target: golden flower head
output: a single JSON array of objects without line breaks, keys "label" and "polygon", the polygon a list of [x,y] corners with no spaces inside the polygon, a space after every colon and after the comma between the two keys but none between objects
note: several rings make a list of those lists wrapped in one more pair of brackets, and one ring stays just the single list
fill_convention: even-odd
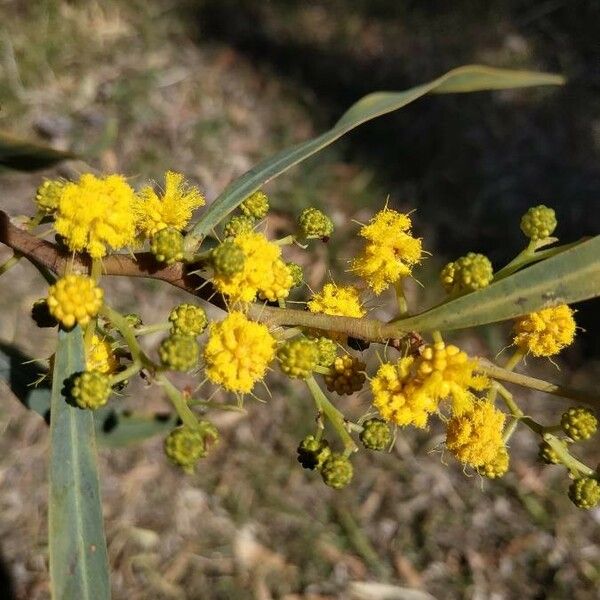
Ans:
[{"label": "golden flower head", "polygon": [[255,384],[264,377],[269,363],[275,358],[276,341],[270,333],[265,325],[250,321],[243,313],[234,311],[229,314],[224,320],[210,325],[208,340],[204,349],[205,372],[209,380],[229,391],[240,393],[249,393]]},{"label": "golden flower head", "polygon": [[85,275],[71,274],[58,279],[55,284],[50,287],[48,291],[47,303],[50,314],[66,328],[71,328],[78,324],[84,327],[94,317],[98,314],[103,302],[103,290],[98,287],[93,279]]},{"label": "golden flower head", "polygon": [[367,240],[361,252],[351,263],[350,270],[363,278],[374,293],[378,295],[401,278],[411,274],[413,266],[422,260],[422,244],[420,239],[413,237],[410,231],[411,221],[408,215],[403,214],[386,207],[372,218],[369,223],[361,228],[359,235]]},{"label": "golden flower head", "polygon": [[152,237],[158,232],[168,227],[181,231],[185,228],[190,220],[195,209],[205,204],[205,199],[197,188],[186,183],[182,174],[171,171],[167,171],[165,175],[165,186],[164,191],[160,197],[151,186],[146,186],[139,191],[139,199],[136,206],[137,226],[144,237]]},{"label": "golden flower head", "polygon": [[459,461],[477,468],[487,464],[493,464],[504,446],[502,434],[505,419],[505,415],[490,402],[483,400],[477,400],[471,409],[459,416],[452,417],[447,424],[446,446]]},{"label": "golden flower head", "polygon": [[360,297],[359,291],[356,287],[349,285],[343,286],[339,286],[333,283],[326,283],[320,292],[315,294],[307,304],[310,311],[314,313],[322,313],[330,315],[344,316],[360,318],[366,314],[366,310],[363,306]]},{"label": "golden flower head", "polygon": [[293,284],[291,271],[281,258],[281,248],[268,240],[262,233],[250,232],[241,234],[231,239],[230,243],[241,249],[245,257],[241,270],[230,275],[222,273],[215,273],[212,280],[216,289],[234,302],[251,302],[259,295],[264,299],[271,301],[286,298]]},{"label": "golden flower head", "polygon": [[122,176],[116,175],[97,177],[91,174],[83,174],[77,183],[70,182],[63,185],[57,204],[54,227],[57,233],[61,235],[69,248],[74,251],[87,251],[93,259],[106,255],[107,248],[120,249],[133,243],[135,239],[136,227],[134,210],[136,202],[135,193]]},{"label": "golden flower head", "polygon": [[523,351],[538,357],[548,357],[559,353],[563,348],[572,344],[575,336],[576,324],[573,315],[573,311],[566,303],[555,307],[547,308],[518,318],[514,325],[514,344]]},{"label": "golden flower head", "polygon": [[113,374],[119,369],[119,361],[112,349],[110,341],[95,334],[94,333],[89,349],[86,348],[86,369],[89,371],[96,371],[105,374]]}]

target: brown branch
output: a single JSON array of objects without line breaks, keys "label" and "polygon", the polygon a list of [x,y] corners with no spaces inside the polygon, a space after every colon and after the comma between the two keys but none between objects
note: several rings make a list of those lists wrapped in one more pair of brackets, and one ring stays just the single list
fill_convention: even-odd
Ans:
[{"label": "brown branch", "polygon": [[[372,319],[342,317],[311,313],[306,311],[273,307],[261,304],[251,304],[248,308],[248,315],[253,319],[273,327],[278,326],[297,326],[339,332],[361,340],[390,343],[393,347],[398,345],[398,339],[408,332],[401,329],[399,324],[388,324]],[[132,256],[123,254],[113,254],[103,258],[103,274],[110,276],[125,276],[157,279],[184,290],[221,308],[226,308],[226,302],[207,280],[192,272],[200,266],[179,263],[169,266],[165,266],[157,261],[151,253],[143,252]],[[12,224],[8,215],[0,210],[0,242],[10,247],[17,253],[57,274],[64,273],[69,264],[84,270],[89,270],[91,261],[86,255],[74,254],[52,243],[38,238]]]}]

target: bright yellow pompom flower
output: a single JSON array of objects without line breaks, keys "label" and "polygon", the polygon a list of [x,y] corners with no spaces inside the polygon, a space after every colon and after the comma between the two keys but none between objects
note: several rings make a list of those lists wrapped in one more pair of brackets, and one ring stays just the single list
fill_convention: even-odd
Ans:
[{"label": "bright yellow pompom flower", "polygon": [[135,193],[122,176],[112,175],[100,178],[90,174],[83,174],[77,183],[69,182],[62,187],[57,203],[54,226],[57,233],[62,236],[67,246],[74,251],[87,251],[92,258],[99,258],[105,256],[108,248],[116,250],[134,243],[136,232],[136,220],[134,212],[136,201]]},{"label": "bright yellow pompom flower", "polygon": [[472,409],[459,416],[455,416],[448,421],[447,428],[446,446],[459,461],[475,467],[493,463],[504,446],[502,434],[505,419],[505,415],[490,402],[483,400],[479,400],[473,405]]},{"label": "bright yellow pompom flower", "polygon": [[265,325],[250,321],[243,313],[233,311],[224,320],[210,325],[208,340],[204,350],[205,372],[209,380],[231,392],[244,393],[249,393],[255,384],[264,377],[269,363],[275,358],[276,341],[270,333]]},{"label": "bright yellow pompom flower", "polygon": [[71,328],[77,324],[84,326],[94,317],[98,314],[103,302],[103,292],[89,276],[73,274],[60,278],[54,285],[49,288],[47,302],[50,313],[65,327]]},{"label": "bright yellow pompom flower", "polygon": [[363,278],[377,296],[402,277],[409,276],[414,265],[421,261],[422,247],[421,240],[413,237],[410,232],[411,221],[408,216],[386,207],[372,218],[368,224],[363,226],[360,231],[360,236],[368,240],[361,252],[351,263],[351,271]]},{"label": "bright yellow pompom flower", "polygon": [[113,351],[110,343],[106,338],[102,338],[94,334],[89,349],[86,349],[86,370],[91,371],[96,371],[105,374],[113,374],[119,369],[119,361]]},{"label": "bright yellow pompom flower", "polygon": [[232,275],[215,274],[212,281],[216,289],[234,302],[252,302],[257,296],[270,301],[286,298],[293,284],[291,269],[281,260],[281,248],[268,240],[262,233],[250,232],[240,234],[232,239],[233,243],[243,251],[245,258],[243,269]]},{"label": "bright yellow pompom flower", "polygon": [[322,313],[330,315],[344,316],[360,318],[366,314],[366,309],[364,308],[360,299],[359,290],[355,287],[350,285],[344,286],[338,286],[333,283],[328,283],[323,286],[321,291],[313,296],[311,300],[307,303],[309,310],[314,313]]},{"label": "bright yellow pompom flower", "polygon": [[181,231],[189,222],[195,209],[205,204],[205,199],[196,187],[187,185],[182,174],[171,171],[167,171],[165,175],[165,186],[164,191],[160,197],[150,185],[141,189],[138,195],[139,201],[136,206],[137,224],[140,231],[145,237],[151,237],[160,231],[169,227]]},{"label": "bright yellow pompom flower", "polygon": [[514,327],[514,344],[523,351],[538,357],[547,357],[557,354],[564,348],[572,344],[575,336],[576,324],[573,315],[573,311],[566,303],[558,306],[549,308],[523,316],[516,320]]}]

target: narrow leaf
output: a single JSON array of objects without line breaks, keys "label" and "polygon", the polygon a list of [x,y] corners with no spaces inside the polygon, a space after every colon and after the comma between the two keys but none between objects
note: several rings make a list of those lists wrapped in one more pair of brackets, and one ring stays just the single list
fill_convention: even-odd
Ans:
[{"label": "narrow leaf", "polygon": [[188,234],[187,244],[189,248],[193,247],[229,213],[235,209],[245,198],[266,183],[329,145],[351,130],[363,123],[401,108],[429,93],[458,93],[497,89],[517,88],[541,85],[561,85],[565,80],[559,75],[498,69],[475,65],[469,65],[455,69],[428,83],[400,92],[379,92],[365,96],[350,108],[331,129],[319,136],[282,151],[263,161],[229,185],[210,206]]},{"label": "narrow leaf", "polygon": [[163,414],[148,415],[124,412],[110,411],[97,425],[98,444],[105,447],[120,447],[139,443],[159,434],[165,434],[175,426],[177,421],[177,415]]},{"label": "narrow leaf", "polygon": [[547,306],[565,303],[569,304],[600,296],[600,236],[597,236],[572,248],[536,264],[485,288],[480,291],[469,294],[433,308],[417,316],[395,322],[405,331],[454,330],[507,320],[525,314],[536,311]]},{"label": "narrow leaf", "polygon": [[107,552],[103,528],[102,509],[100,500],[93,417],[92,413],[70,406],[65,395],[65,384],[71,375],[85,368],[84,349],[81,329],[77,327],[70,332],[59,331],[52,390],[50,431],[51,435],[49,521],[49,542],[51,589],[53,600],[104,600],[110,598]]},{"label": "narrow leaf", "polygon": [[56,149],[48,146],[42,145],[17,138],[5,132],[0,132],[0,167],[23,171],[33,171],[46,168],[64,160],[75,158],[74,154]]}]

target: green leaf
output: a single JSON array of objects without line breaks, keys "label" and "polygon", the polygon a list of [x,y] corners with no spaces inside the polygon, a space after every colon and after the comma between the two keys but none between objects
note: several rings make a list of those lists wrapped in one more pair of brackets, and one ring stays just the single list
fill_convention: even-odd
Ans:
[{"label": "green leaf", "polygon": [[400,92],[380,92],[367,95],[352,106],[331,129],[319,136],[282,151],[263,161],[229,185],[209,207],[189,233],[186,242],[187,247],[191,249],[229,213],[235,209],[245,198],[266,183],[331,144],[342,136],[363,123],[401,108],[427,94],[459,93],[498,89],[516,88],[543,85],[561,85],[565,81],[560,75],[523,71],[506,70],[474,65],[469,65],[455,69],[428,83]]},{"label": "green leaf", "polygon": [[111,410],[102,420],[97,420],[97,432],[98,442],[101,446],[115,448],[137,443],[159,434],[165,434],[175,427],[178,419],[176,415],[166,413],[150,415]]},{"label": "green leaf", "polygon": [[600,296],[600,236],[597,236],[572,248],[516,273],[485,288],[440,305],[411,318],[399,320],[394,323],[406,331],[429,331],[438,329],[444,331],[459,329],[507,320],[553,305],[564,303],[569,304]]},{"label": "green leaf", "polygon": [[51,591],[53,600],[104,600],[110,598],[109,576],[106,544],[104,535],[97,466],[93,412],[74,407],[69,404],[65,395],[65,384],[71,376],[85,368],[84,348],[81,329],[77,327],[69,332],[59,331],[52,390],[50,431],[51,437],[49,519],[49,544]]},{"label": "green leaf", "polygon": [[10,134],[0,131],[0,167],[29,172],[46,168],[51,166],[64,160],[76,158],[76,155],[47,146],[34,143],[14,137]]}]

